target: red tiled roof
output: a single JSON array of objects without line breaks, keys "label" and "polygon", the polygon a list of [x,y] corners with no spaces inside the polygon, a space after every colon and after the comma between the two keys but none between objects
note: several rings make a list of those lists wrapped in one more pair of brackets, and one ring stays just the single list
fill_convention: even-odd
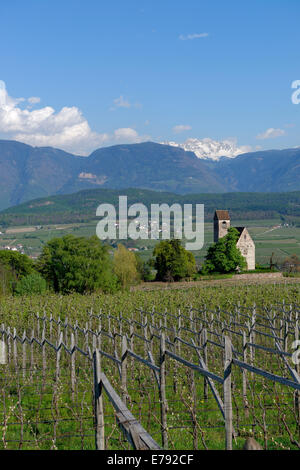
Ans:
[{"label": "red tiled roof", "polygon": [[215,213],[214,218],[222,220],[230,220],[230,218],[228,210],[216,210]]}]

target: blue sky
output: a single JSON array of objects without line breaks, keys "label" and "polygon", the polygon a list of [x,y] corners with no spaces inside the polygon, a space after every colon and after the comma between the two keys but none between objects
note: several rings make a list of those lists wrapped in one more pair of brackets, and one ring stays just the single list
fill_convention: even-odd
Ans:
[{"label": "blue sky", "polygon": [[234,138],[238,147],[269,149],[300,146],[300,106],[292,103],[292,82],[300,79],[300,0],[209,0],[106,0],[11,0],[1,4],[0,121],[0,138],[16,138],[34,145],[51,145],[85,155],[98,146],[147,140],[184,142],[188,138],[222,140]]}]

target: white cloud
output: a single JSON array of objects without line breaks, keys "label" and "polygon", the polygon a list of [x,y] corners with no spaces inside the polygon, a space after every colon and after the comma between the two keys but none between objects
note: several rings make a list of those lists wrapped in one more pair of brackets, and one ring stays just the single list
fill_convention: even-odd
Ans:
[{"label": "white cloud", "polygon": [[40,102],[42,100],[38,97],[29,97],[27,101],[31,104],[36,104]]},{"label": "white cloud", "polygon": [[112,107],[108,108],[112,111],[116,110],[118,108],[132,108],[130,107],[140,108],[141,106],[141,104],[139,103],[135,103],[133,104],[128,101],[130,100],[126,100],[123,95],[119,95],[121,96],[113,100],[114,105]]},{"label": "white cloud", "polygon": [[203,33],[197,33],[185,35],[181,34],[179,37],[179,39],[184,41],[185,40],[192,40],[202,38],[208,37],[209,35],[209,33],[205,33],[207,32]]},{"label": "white cloud", "polygon": [[285,130],[281,129],[279,129],[269,128],[264,132],[256,136],[257,139],[262,140],[270,139],[278,137],[283,136],[286,134]]},{"label": "white cloud", "polygon": [[[4,81],[0,81],[0,135],[4,138],[8,138],[20,141],[35,146],[52,146],[60,148],[67,151],[82,155],[86,155],[96,148],[100,146],[118,143],[123,139],[127,142],[139,142],[148,139],[148,136],[143,137],[138,135],[137,131],[130,128],[118,129],[111,134],[105,133],[99,133],[92,131],[87,120],[82,113],[77,107],[64,107],[57,112],[50,106],[46,106],[41,108],[32,110],[32,105],[40,103],[40,98],[36,97],[32,97],[26,100],[23,98],[13,98],[8,95]],[[30,103],[24,109],[19,106],[20,101]]]},{"label": "white cloud", "polygon": [[287,123],[289,124],[285,124],[284,127],[287,128],[294,128],[295,126],[295,124],[291,123]]},{"label": "white cloud", "polygon": [[120,107],[121,108],[130,108],[131,106],[130,102],[128,101],[121,95],[120,97],[113,100],[114,104],[115,105],[111,108],[109,109],[113,110]]},{"label": "white cloud", "polygon": [[139,135],[135,129],[131,128],[120,128],[114,131],[114,140],[118,142],[119,140],[123,143],[136,143],[145,141],[150,139],[150,136],[139,136]]},{"label": "white cloud", "polygon": [[185,131],[193,129],[192,128],[192,127],[188,125],[177,125],[173,127],[173,132],[177,134]]}]

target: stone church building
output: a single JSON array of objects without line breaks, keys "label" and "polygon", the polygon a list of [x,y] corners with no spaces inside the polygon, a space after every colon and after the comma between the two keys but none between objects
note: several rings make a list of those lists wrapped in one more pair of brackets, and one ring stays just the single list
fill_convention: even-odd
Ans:
[{"label": "stone church building", "polygon": [[[237,246],[246,260],[248,270],[255,270],[255,245],[246,227],[235,227],[238,231],[240,236],[237,242]],[[227,232],[230,227],[230,218],[228,210],[216,210],[214,217],[214,242],[216,242],[227,234]]]}]

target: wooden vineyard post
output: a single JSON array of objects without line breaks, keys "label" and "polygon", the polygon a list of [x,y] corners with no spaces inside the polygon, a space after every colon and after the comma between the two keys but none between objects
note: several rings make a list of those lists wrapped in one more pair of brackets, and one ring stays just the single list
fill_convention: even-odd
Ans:
[{"label": "wooden vineyard post", "polygon": [[190,376],[189,379],[190,389],[192,402],[191,405],[192,414],[193,430],[193,449],[196,450],[198,449],[198,441],[197,422],[196,418],[197,408],[197,398],[195,382],[195,374],[194,370],[190,369],[188,371]]},{"label": "wooden vineyard post", "polygon": [[148,349],[149,349],[148,342],[148,319],[146,315],[144,318],[144,338],[145,336],[144,347],[145,357],[147,357]]},{"label": "wooden vineyard post", "polygon": [[190,330],[194,330],[194,326],[193,315],[193,311],[191,308],[189,312],[190,322]]},{"label": "wooden vineyard post", "polygon": [[122,318],[123,318],[120,312],[119,317],[119,333],[122,338],[123,334],[123,325]]},{"label": "wooden vineyard post", "polygon": [[44,323],[42,334],[42,360],[43,378],[43,388],[45,384],[46,374],[46,357],[45,332],[45,325]]},{"label": "wooden vineyard post", "polygon": [[276,337],[275,339],[276,331],[276,316],[275,312],[273,312],[272,323],[274,338],[274,343],[276,349]]},{"label": "wooden vineyard post", "polygon": [[45,332],[45,337],[46,335],[46,326],[47,328],[46,321],[46,314],[44,310],[43,323],[43,330],[41,330]]},{"label": "wooden vineyard post", "polygon": [[10,333],[10,327],[7,327],[7,334],[6,332],[7,340],[7,353],[8,363],[12,362],[11,361],[11,350]]},{"label": "wooden vineyard post", "polygon": [[49,339],[51,343],[52,341],[52,336],[53,322],[53,318],[51,313],[49,321]]},{"label": "wooden vineyard post", "polygon": [[288,339],[289,329],[289,325],[287,320],[285,320],[284,325],[284,333],[283,344],[283,348],[285,352],[288,352]]},{"label": "wooden vineyard post", "polygon": [[[280,326],[279,330],[280,332],[280,336],[281,340],[283,340],[284,333],[283,332],[283,321],[284,320],[280,319]],[[282,341],[281,342],[282,345]]]},{"label": "wooden vineyard post", "polygon": [[[177,378],[178,368],[177,361],[174,361],[174,365],[173,380],[173,390],[176,395],[177,392]],[[177,340],[176,329],[174,326],[174,335],[173,350],[174,354],[176,354]]]},{"label": "wooden vineyard post", "polygon": [[99,353],[98,357],[98,361],[100,366],[100,371],[101,369],[101,354],[102,344],[102,340],[101,329],[99,329],[97,337],[97,344],[96,349],[97,349]]},{"label": "wooden vineyard post", "polygon": [[64,342],[67,346],[68,342],[68,319],[66,316],[64,324]]},{"label": "wooden vineyard post", "polygon": [[[182,311],[178,310],[178,323],[177,336],[180,337],[181,337],[181,312]],[[182,343],[178,342],[178,354],[180,357],[181,353],[181,344]]]},{"label": "wooden vineyard post", "polygon": [[40,319],[39,314],[38,312],[36,316],[37,320],[37,337],[39,340],[40,336]]},{"label": "wooden vineyard post", "polygon": [[[247,373],[246,369],[242,369],[243,385],[243,399],[246,417],[250,416],[249,415],[249,406],[247,398]],[[242,332],[243,336],[243,362],[247,362],[247,341],[246,332],[244,331]]]},{"label": "wooden vineyard post", "polygon": [[30,377],[32,380],[33,375],[34,357],[34,330],[33,328],[31,332],[30,349]]},{"label": "wooden vineyard post", "polygon": [[168,308],[165,308],[164,313],[161,314],[163,315],[161,315],[163,319],[164,325],[164,329],[165,335],[168,330],[168,316],[169,318]]},{"label": "wooden vineyard post", "polygon": [[121,373],[122,393],[122,399],[125,404],[126,404],[127,396],[127,339],[125,335],[122,338],[122,347],[121,368]]},{"label": "wooden vineyard post", "polygon": [[[6,345],[4,341],[2,340],[0,340],[0,366],[2,365],[6,365],[7,363],[7,358]],[[1,367],[0,369],[1,371]]]},{"label": "wooden vineyard post", "polygon": [[[295,390],[295,411],[297,418],[297,426],[299,433],[300,433],[300,393],[298,389],[296,392]],[[299,337],[299,329],[298,316],[298,312],[296,313],[295,324],[295,334],[294,336],[295,344],[298,345]],[[299,363],[295,365],[296,372],[300,378],[300,365]],[[299,435],[300,438],[300,434]]]},{"label": "wooden vineyard post", "polygon": [[[255,343],[255,331],[252,331],[255,329],[256,321],[256,307],[254,303],[254,305],[253,312],[251,320],[251,342],[254,343]],[[252,366],[255,359],[255,348],[253,347],[251,347],[251,356]]]},{"label": "wooden vineyard post", "polygon": [[[131,319],[130,324],[130,334],[129,339],[130,337],[130,349],[133,353],[134,351],[134,328],[133,319]],[[135,359],[131,358],[131,366],[133,370],[134,364],[134,360]]]},{"label": "wooden vineyard post", "polygon": [[[86,323],[86,327],[84,331],[85,343],[85,349],[88,354],[89,352],[89,326],[87,321]],[[89,359],[87,355],[86,360],[86,366],[89,367]]]},{"label": "wooden vineyard post", "polygon": [[75,389],[76,383],[75,364],[76,358],[75,341],[75,337],[73,331],[71,334],[71,396],[73,403],[75,400]]},{"label": "wooden vineyard post", "polygon": [[232,434],[233,436],[232,408],[231,380],[232,354],[232,346],[230,338],[227,336],[224,337],[225,349],[224,374],[223,390],[224,394],[224,403],[225,425],[225,446],[226,450],[232,450]]},{"label": "wooden vineyard post", "polygon": [[74,328],[75,342],[75,343],[78,347],[78,320],[76,320]]},{"label": "wooden vineyard post", "polygon": [[23,376],[23,380],[25,379],[26,375],[26,331],[24,330],[22,338],[22,362]]},{"label": "wooden vineyard post", "polygon": [[14,361],[16,372],[17,370],[17,365],[18,367],[17,358],[17,347],[16,328],[14,328],[13,333],[13,347]]},{"label": "wooden vineyard post", "polygon": [[111,337],[111,317],[109,312],[108,321],[108,332]]},{"label": "wooden vineyard post", "polygon": [[161,332],[160,345],[160,385],[159,389],[160,395],[161,419],[161,423],[162,443],[164,449],[168,448],[167,422],[167,412],[166,389],[166,381],[165,358],[165,334]]},{"label": "wooden vineyard post", "polygon": [[[249,343],[253,343],[252,327],[250,323],[251,322],[247,322],[248,332]],[[250,362],[251,366],[255,365],[254,364],[254,360],[253,355],[254,348],[251,346],[249,346]],[[253,372],[250,372],[251,379],[253,379]]]},{"label": "wooden vineyard post", "polygon": [[2,325],[2,334],[0,342],[0,365],[4,365],[7,364],[7,351],[6,344],[4,338],[4,325]]},{"label": "wooden vineyard post", "polygon": [[[208,363],[207,358],[208,360],[207,351],[207,329],[205,328],[203,328],[202,333],[202,340],[203,354],[203,358],[204,362],[208,367]],[[206,379],[206,377],[204,377],[204,400],[207,400],[208,398],[208,383]]]},{"label": "wooden vineyard post", "polygon": [[93,332],[92,337],[92,342],[93,354],[96,349],[97,337],[97,333]]},{"label": "wooden vineyard post", "polygon": [[60,317],[58,317],[57,326],[57,335],[58,339],[60,337],[61,327],[61,322]]},{"label": "wooden vineyard post", "polygon": [[152,355],[153,353],[153,329],[151,325],[149,325],[149,338],[150,336],[149,341],[150,341],[149,346],[149,350]]},{"label": "wooden vineyard post", "polygon": [[113,351],[116,357],[117,351],[117,333],[115,327],[113,326],[112,334],[113,340]]},{"label": "wooden vineyard post", "polygon": [[96,450],[105,450],[105,444],[104,421],[103,398],[102,390],[101,373],[100,355],[98,349],[96,349],[93,354],[94,383],[94,395],[95,405],[94,403],[95,411],[95,444]]},{"label": "wooden vineyard post", "polygon": [[57,344],[56,359],[56,385],[57,385],[59,380],[60,374],[60,361],[62,344],[63,340],[63,336],[62,331],[59,335],[59,339]]}]

